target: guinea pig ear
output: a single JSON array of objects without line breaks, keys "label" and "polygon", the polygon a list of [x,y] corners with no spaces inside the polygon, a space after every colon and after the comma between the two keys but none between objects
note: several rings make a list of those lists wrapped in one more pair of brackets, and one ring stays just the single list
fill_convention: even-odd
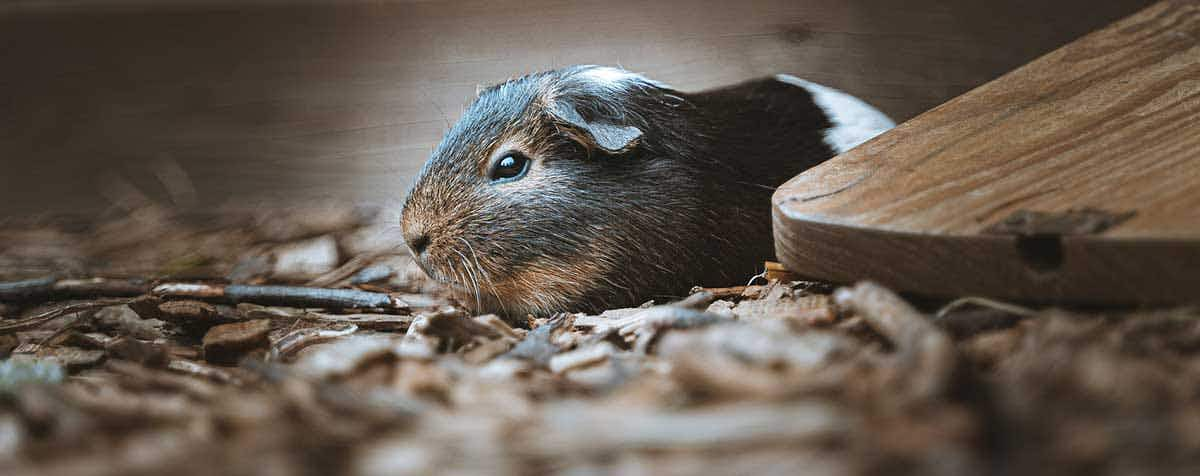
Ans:
[{"label": "guinea pig ear", "polygon": [[587,121],[572,105],[559,101],[550,107],[550,111],[556,118],[574,126],[584,133],[589,143],[585,145],[598,147],[608,153],[613,154],[631,149],[642,136],[643,132],[635,126],[623,126],[600,121]]}]

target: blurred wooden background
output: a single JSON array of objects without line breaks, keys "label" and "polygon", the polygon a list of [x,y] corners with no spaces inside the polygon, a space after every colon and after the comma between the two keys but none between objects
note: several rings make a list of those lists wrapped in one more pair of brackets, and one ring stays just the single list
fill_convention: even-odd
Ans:
[{"label": "blurred wooden background", "polygon": [[953,0],[771,0],[557,1],[535,0],[335,3],[156,1],[82,0],[5,2],[0,15],[0,217],[47,211],[95,211],[111,205],[110,177],[121,177],[159,201],[170,197],[162,182],[178,182],[182,175],[191,186],[173,186],[176,201],[199,206],[280,204],[331,198],[389,204],[401,198],[413,174],[477,88],[521,73],[579,63],[618,64],[689,91],[785,71],[857,94],[902,122],[1075,38],[1149,4],[1148,0]]}]

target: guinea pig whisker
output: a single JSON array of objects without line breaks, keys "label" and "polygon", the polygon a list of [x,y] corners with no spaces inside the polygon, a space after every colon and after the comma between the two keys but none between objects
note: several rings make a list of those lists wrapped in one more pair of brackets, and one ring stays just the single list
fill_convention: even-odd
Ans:
[{"label": "guinea pig whisker", "polygon": [[495,286],[494,281],[491,277],[490,272],[481,265],[478,259],[478,255],[469,241],[462,237],[457,238],[466,246],[474,262],[475,268],[479,274],[483,277],[483,282],[487,284],[490,289],[491,293],[495,298],[497,303],[504,315],[508,315],[508,311],[501,298],[498,291]]},{"label": "guinea pig whisker", "polygon": [[[442,273],[437,273],[435,269],[421,260],[413,256],[413,262],[428,276],[435,281],[444,283],[449,281],[440,275]],[[409,254],[411,257],[411,252]]]},{"label": "guinea pig whisker", "polygon": [[497,290],[495,286],[492,282],[488,281],[488,285],[490,289],[492,295],[494,296],[499,307],[505,316],[509,315],[507,308]]},{"label": "guinea pig whisker", "polygon": [[740,181],[736,181],[735,183],[748,186],[756,187],[771,191],[776,191],[777,187],[761,184],[749,182]]},{"label": "guinea pig whisker", "polygon": [[454,250],[462,259],[463,268],[469,276],[471,278],[467,283],[474,295],[476,302],[476,312],[480,312],[482,309],[482,305],[479,286],[476,276],[470,265],[469,261],[465,255],[460,251]]},{"label": "guinea pig whisker", "polygon": [[476,253],[469,241],[462,237],[458,237],[459,240],[464,243],[471,255],[475,265],[477,269],[481,272],[486,272],[479,263]]},{"label": "guinea pig whisker", "polygon": [[453,284],[453,288],[455,292],[461,291],[469,287],[465,284],[467,281],[463,272],[459,270],[452,263],[448,264],[448,265],[454,278]]},{"label": "guinea pig whisker", "polygon": [[471,290],[475,298],[476,303],[475,310],[476,313],[482,312],[483,307],[482,305],[481,292],[477,277],[475,273],[471,267],[469,262],[466,262],[466,258],[464,256],[464,268],[466,269],[470,279]]}]

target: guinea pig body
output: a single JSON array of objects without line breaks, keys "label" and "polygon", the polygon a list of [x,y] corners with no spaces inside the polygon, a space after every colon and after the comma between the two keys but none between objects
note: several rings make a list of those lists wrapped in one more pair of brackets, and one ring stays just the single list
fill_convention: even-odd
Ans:
[{"label": "guinea pig body", "polygon": [[726,285],[743,282],[773,255],[769,199],[775,187],[795,175],[894,126],[886,116],[849,95],[785,75],[697,93],[686,93],[614,67],[579,66],[521,77],[483,91],[437,147],[415,181],[402,210],[403,234],[416,260],[430,276],[449,285],[480,310],[516,316],[567,311],[592,311],[680,295],[693,285]]}]

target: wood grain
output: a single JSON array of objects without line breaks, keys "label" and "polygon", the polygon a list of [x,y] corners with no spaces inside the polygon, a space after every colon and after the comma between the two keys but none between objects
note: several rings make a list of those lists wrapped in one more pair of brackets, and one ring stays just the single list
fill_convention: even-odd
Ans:
[{"label": "wood grain", "polygon": [[478,87],[530,71],[581,63],[619,64],[691,91],[785,71],[860,95],[901,121],[912,117],[1098,27],[1148,4],[1148,0],[1091,1],[912,0],[899,7],[893,0],[666,0],[654,2],[627,0],[519,0],[428,2],[380,1],[316,4],[263,0],[251,2],[188,0],[38,0],[0,3],[0,181],[0,215],[55,210],[99,211],[112,203],[98,187],[109,173],[124,177],[158,200],[168,197],[155,175],[160,161],[175,161],[192,181],[199,206],[331,198],[389,203],[403,195],[411,176]]},{"label": "wood grain", "polygon": [[[907,291],[945,295],[982,294],[1008,298],[1063,301],[1120,302],[1200,301],[1200,1],[1165,1],[1081,39],[916,118],[866,144],[798,176],[779,189],[773,199],[777,252],[786,266],[800,274],[839,281],[870,278]],[[1089,234],[998,235],[984,232],[1021,210],[1059,214],[1083,207],[1133,215],[1106,230]]]}]

